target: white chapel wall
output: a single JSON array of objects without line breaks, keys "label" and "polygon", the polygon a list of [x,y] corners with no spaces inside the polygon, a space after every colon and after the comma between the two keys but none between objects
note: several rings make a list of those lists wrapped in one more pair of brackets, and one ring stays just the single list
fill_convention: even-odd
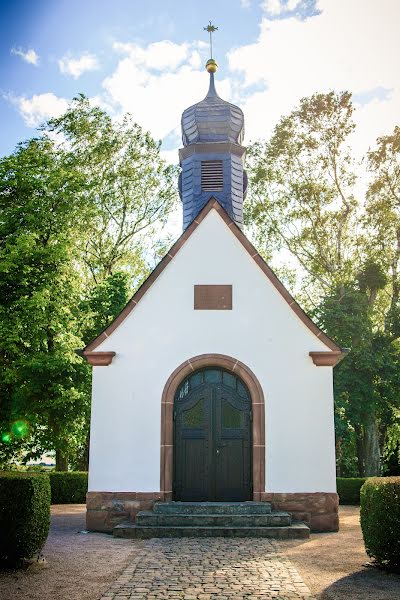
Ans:
[{"label": "white chapel wall", "polygon": [[[245,363],[256,375],[264,391],[266,422],[266,492],[335,492],[335,471],[332,371],[329,367],[316,367],[308,355],[308,351],[329,350],[299,319],[241,245],[218,214],[212,210],[157,279],[128,317],[96,350],[115,351],[116,355],[110,367],[93,367],[93,391],[89,491],[130,491],[151,492],[160,490],[160,405],[163,388],[171,372],[188,358],[205,353],[219,353],[231,356]],[[193,311],[193,284],[233,284],[233,311]]]}]

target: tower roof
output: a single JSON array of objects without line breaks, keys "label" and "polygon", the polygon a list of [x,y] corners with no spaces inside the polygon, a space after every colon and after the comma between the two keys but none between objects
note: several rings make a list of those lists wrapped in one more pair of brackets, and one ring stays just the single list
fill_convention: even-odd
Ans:
[{"label": "tower roof", "polygon": [[210,71],[210,81],[208,93],[204,99],[188,108],[183,113],[181,122],[182,128],[182,135],[183,145],[186,146],[197,143],[222,142],[228,142],[241,144],[244,136],[244,116],[242,110],[238,107],[220,98],[215,89],[214,72]]}]

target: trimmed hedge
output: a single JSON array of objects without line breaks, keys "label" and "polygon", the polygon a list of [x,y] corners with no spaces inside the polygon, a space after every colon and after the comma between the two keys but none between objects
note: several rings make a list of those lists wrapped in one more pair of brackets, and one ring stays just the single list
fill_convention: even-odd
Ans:
[{"label": "trimmed hedge", "polygon": [[50,524],[50,485],[48,476],[44,474],[12,471],[13,472],[0,472],[0,560],[15,564],[22,559],[31,559],[35,553],[40,552],[47,538]]},{"label": "trimmed hedge", "polygon": [[337,478],[337,492],[339,496],[340,504],[351,505],[360,505],[360,489],[367,479],[368,478]]},{"label": "trimmed hedge", "polygon": [[376,561],[378,565],[394,572],[400,572],[400,477],[383,477],[381,478],[369,478],[362,488],[361,493],[361,507],[360,518],[362,531],[367,554]]},{"label": "trimmed hedge", "polygon": [[49,474],[51,489],[51,503],[54,504],[81,503],[85,503],[88,484],[88,472],[77,472],[73,471],[69,472],[52,471]]}]

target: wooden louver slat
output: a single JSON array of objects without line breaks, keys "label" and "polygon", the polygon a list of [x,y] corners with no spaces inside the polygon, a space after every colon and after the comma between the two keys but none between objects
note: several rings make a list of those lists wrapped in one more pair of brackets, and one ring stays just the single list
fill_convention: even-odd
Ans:
[{"label": "wooden louver slat", "polygon": [[201,185],[202,191],[223,191],[223,162],[220,160],[216,160],[212,161],[202,161],[201,166]]}]

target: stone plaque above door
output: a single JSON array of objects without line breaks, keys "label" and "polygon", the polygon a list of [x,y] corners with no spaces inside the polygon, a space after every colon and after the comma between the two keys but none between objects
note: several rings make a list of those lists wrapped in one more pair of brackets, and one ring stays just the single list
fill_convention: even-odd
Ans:
[{"label": "stone plaque above door", "polygon": [[194,310],[232,310],[232,285],[194,285]]}]

